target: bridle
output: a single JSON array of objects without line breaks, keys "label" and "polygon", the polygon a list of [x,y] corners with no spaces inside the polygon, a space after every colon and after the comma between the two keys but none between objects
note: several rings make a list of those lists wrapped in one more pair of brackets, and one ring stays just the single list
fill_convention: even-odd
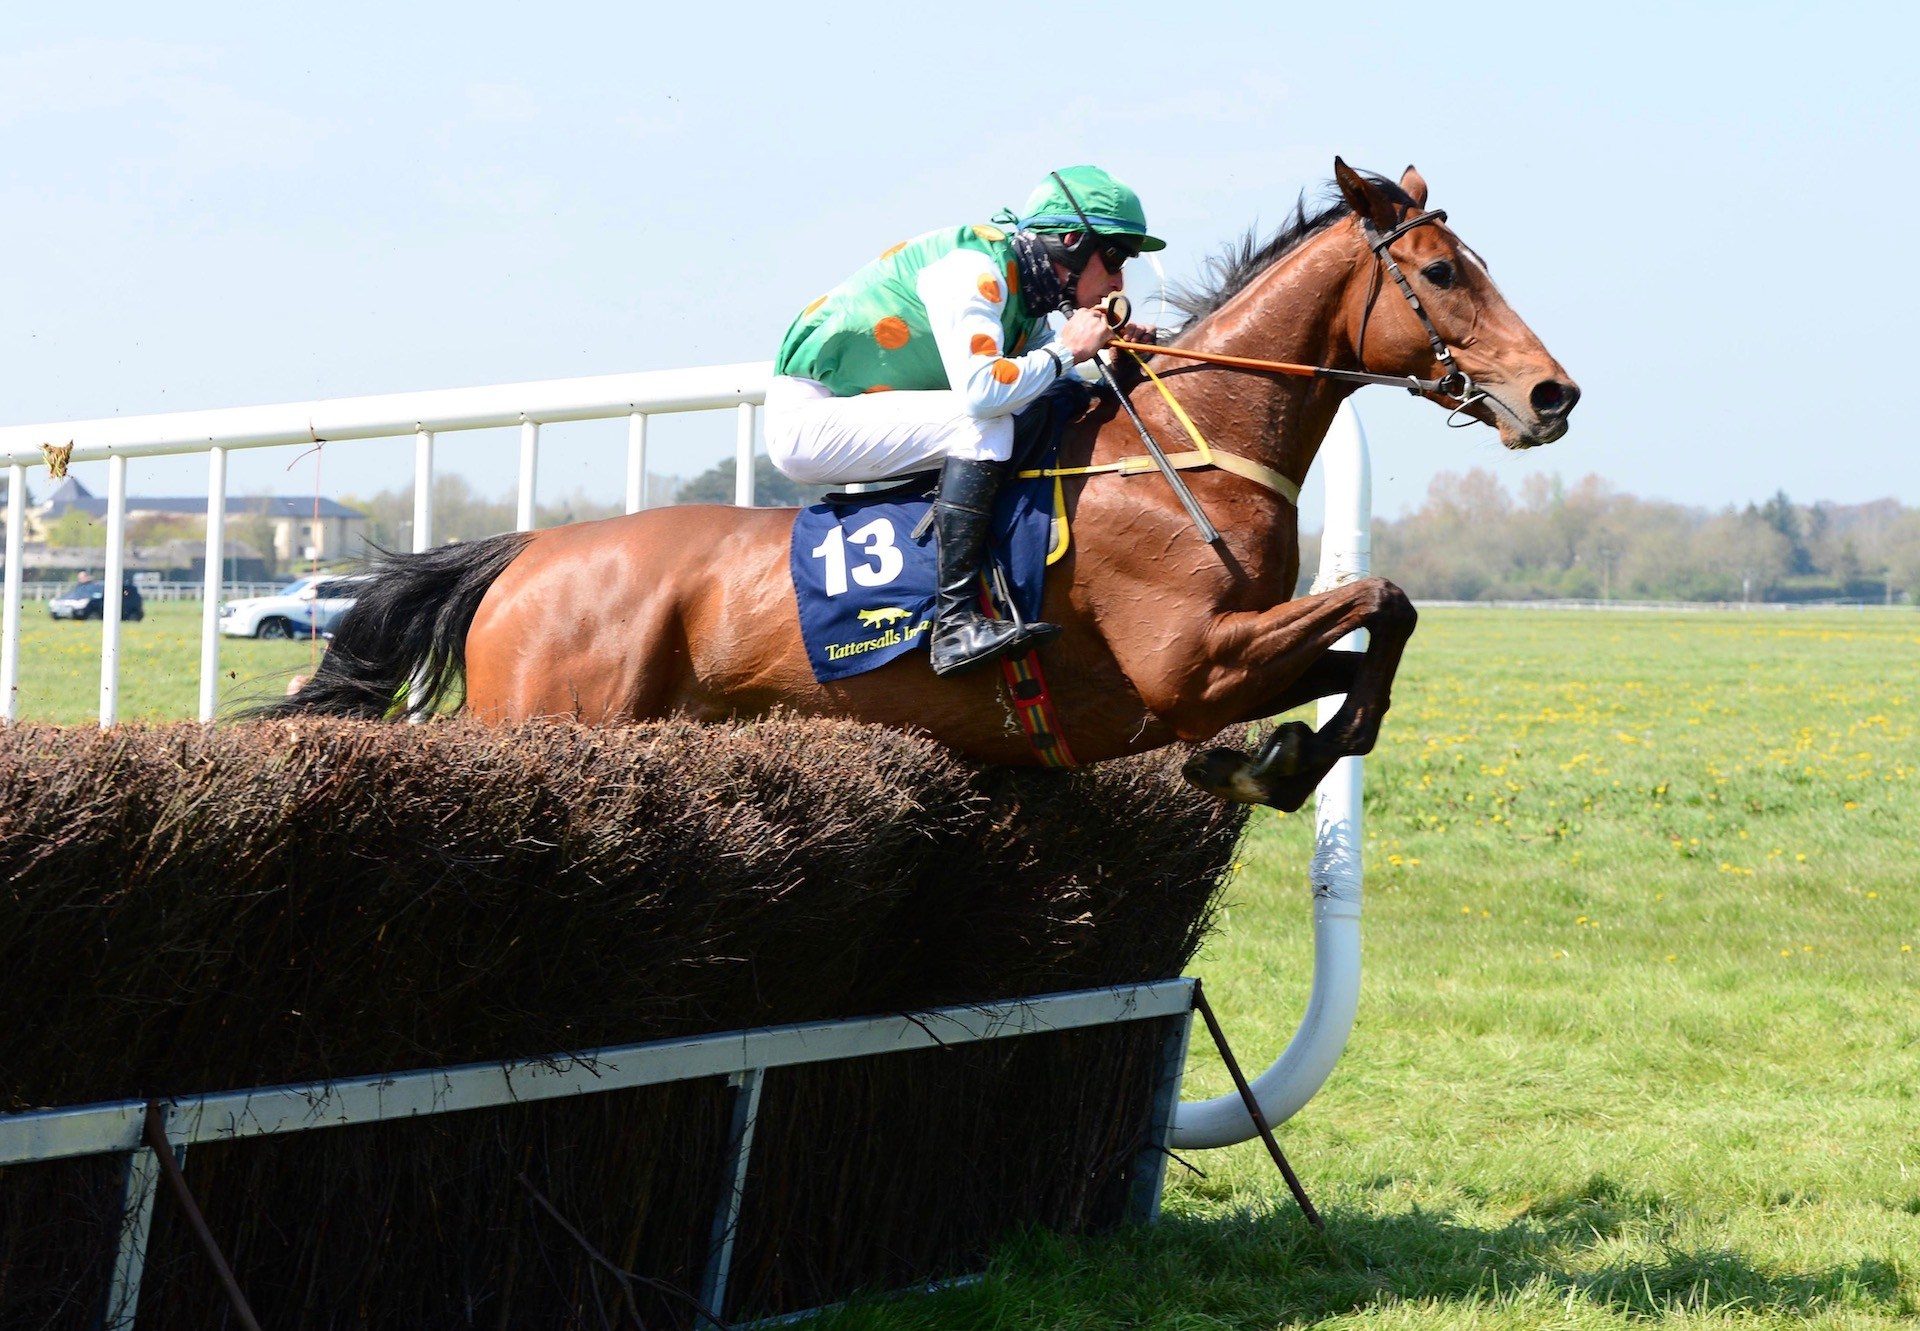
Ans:
[{"label": "bridle", "polygon": [[1409,218],[1382,234],[1365,215],[1357,218],[1363,236],[1379,262],[1372,270],[1368,297],[1363,312],[1355,353],[1360,363],[1365,364],[1364,345],[1372,311],[1381,289],[1382,270],[1391,277],[1424,331],[1434,355],[1444,372],[1437,380],[1419,382],[1431,389],[1459,398],[1472,389],[1471,380],[1461,369],[1390,250],[1393,241],[1422,225],[1443,223],[1448,219],[1445,210],[1434,210]]},{"label": "bridle", "polygon": [[1408,218],[1383,233],[1365,216],[1355,213],[1362,235],[1378,262],[1373,270],[1355,349],[1356,358],[1364,365],[1364,344],[1370,317],[1382,287],[1382,271],[1390,276],[1422,328],[1443,374],[1432,379],[1237,357],[1117,340],[1110,344],[1142,355],[1159,355],[1208,363],[1245,371],[1317,378],[1356,384],[1401,387],[1414,396],[1437,394],[1454,398],[1457,402],[1446,422],[1455,428],[1474,423],[1472,416],[1456,426],[1455,419],[1481,401],[1493,401],[1460,366],[1389,249],[1394,241],[1422,225],[1446,223],[1447,211],[1438,209]]}]

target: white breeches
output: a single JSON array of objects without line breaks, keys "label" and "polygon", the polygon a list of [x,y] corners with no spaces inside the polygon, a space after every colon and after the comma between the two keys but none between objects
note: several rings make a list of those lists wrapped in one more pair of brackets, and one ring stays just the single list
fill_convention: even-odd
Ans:
[{"label": "white breeches", "polygon": [[939,467],[947,458],[1004,461],[1012,456],[1013,416],[978,418],[968,413],[961,394],[951,391],[892,391],[836,398],[824,384],[800,377],[776,376],[769,385],[765,403],[765,435],[771,460],[780,471],[801,484],[826,485],[865,483]]}]

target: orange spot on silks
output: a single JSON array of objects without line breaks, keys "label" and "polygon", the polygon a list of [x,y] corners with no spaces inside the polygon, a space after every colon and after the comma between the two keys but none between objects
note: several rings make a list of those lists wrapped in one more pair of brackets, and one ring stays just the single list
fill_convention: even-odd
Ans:
[{"label": "orange spot on silks", "polygon": [[992,374],[995,380],[1004,385],[1014,383],[1018,378],[1020,373],[1019,368],[1012,360],[1000,359],[995,361],[992,367]]},{"label": "orange spot on silks", "polygon": [[891,385],[881,384],[875,384],[862,390],[863,394],[870,394],[888,392],[893,391]]},{"label": "orange spot on silks", "polygon": [[1007,288],[1009,295],[1017,294],[1019,290],[1018,266],[1016,260],[1009,260],[1006,266]]},{"label": "orange spot on silks", "polygon": [[827,300],[827,296],[822,296],[806,306],[802,313],[803,318],[809,316],[824,305]]},{"label": "orange spot on silks", "polygon": [[973,335],[970,342],[970,353],[977,356],[997,356],[999,352],[999,343],[997,337],[982,333]]},{"label": "orange spot on silks", "polygon": [[896,316],[888,316],[879,320],[874,326],[873,337],[883,349],[896,350],[905,346],[909,339],[910,331],[906,321]]},{"label": "orange spot on silks", "polygon": [[981,224],[972,226],[971,229],[976,238],[989,243],[1005,240],[1005,233],[999,229],[990,225]]},{"label": "orange spot on silks", "polygon": [[889,258],[903,250],[907,246],[908,242],[900,242],[889,247],[883,251],[878,257],[883,260]]},{"label": "orange spot on silks", "polygon": [[1000,284],[994,277],[982,274],[977,285],[981,295],[991,302],[999,304],[1002,300],[1002,293]]}]

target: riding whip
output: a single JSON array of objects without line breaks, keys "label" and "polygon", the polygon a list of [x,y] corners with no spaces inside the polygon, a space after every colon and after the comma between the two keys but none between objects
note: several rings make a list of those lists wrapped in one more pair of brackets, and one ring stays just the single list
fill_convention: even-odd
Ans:
[{"label": "riding whip", "polygon": [[[1151,434],[1125,392],[1121,389],[1107,364],[1096,354],[1092,359],[1106,385],[1114,394],[1135,426],[1151,457],[1167,480],[1204,541],[1210,545],[1220,544],[1221,537],[1200,506],[1198,501]],[[1110,328],[1122,327],[1128,322],[1131,312],[1130,302],[1122,293],[1114,292],[1105,297],[1098,307]]]}]

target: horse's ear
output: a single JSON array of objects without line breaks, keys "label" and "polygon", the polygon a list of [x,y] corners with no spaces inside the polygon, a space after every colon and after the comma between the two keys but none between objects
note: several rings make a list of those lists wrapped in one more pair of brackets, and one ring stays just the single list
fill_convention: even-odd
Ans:
[{"label": "horse's ear", "polygon": [[1390,229],[1396,222],[1392,203],[1371,184],[1363,175],[1347,165],[1342,158],[1336,156],[1334,166],[1335,180],[1344,200],[1353,211],[1381,230]]},{"label": "horse's ear", "polygon": [[1425,209],[1428,201],[1428,186],[1424,179],[1413,165],[1409,164],[1405,169],[1399,183],[1418,208]]}]

